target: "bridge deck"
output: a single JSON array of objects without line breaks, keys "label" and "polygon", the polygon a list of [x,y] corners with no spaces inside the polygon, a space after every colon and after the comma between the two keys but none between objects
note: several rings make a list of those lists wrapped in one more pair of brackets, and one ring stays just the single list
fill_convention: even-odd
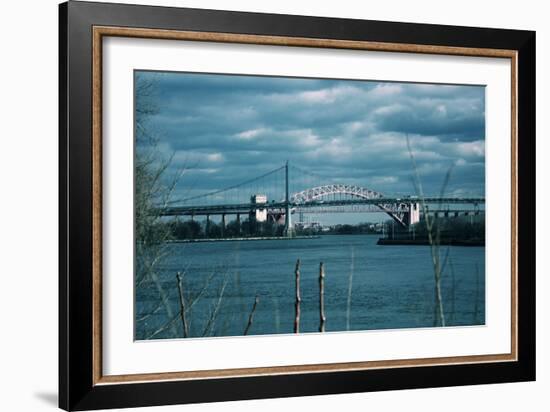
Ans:
[{"label": "bridge deck", "polygon": [[[159,210],[160,216],[231,214],[245,214],[256,209],[265,209],[272,213],[283,213],[287,205],[286,202],[270,202],[265,204],[260,205],[252,203],[209,205],[172,206]],[[393,209],[397,210],[405,205],[420,203],[419,198],[378,198],[374,199],[332,200],[313,201],[305,203],[288,202],[291,209],[305,210],[314,208],[321,209],[328,209],[336,207],[357,206],[374,206],[383,205],[388,209]],[[448,209],[432,209],[431,205],[455,205],[459,204],[472,205],[476,207],[485,203],[485,198],[449,198],[430,197],[424,198],[424,202],[429,208],[431,212],[444,212]],[[327,213],[331,210],[322,210],[317,213]],[[469,211],[468,210],[453,210],[452,212],[458,211],[463,212]],[[380,211],[374,207],[372,211]],[[370,210],[357,210],[367,212]]]}]

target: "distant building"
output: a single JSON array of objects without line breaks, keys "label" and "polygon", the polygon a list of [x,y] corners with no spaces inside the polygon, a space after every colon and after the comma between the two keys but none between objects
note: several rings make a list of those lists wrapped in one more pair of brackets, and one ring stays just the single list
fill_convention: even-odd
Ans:
[{"label": "distant building", "polygon": [[294,226],[298,229],[310,229],[321,230],[323,229],[321,223],[316,221],[311,221],[309,222],[295,222]]},{"label": "distant building", "polygon": [[405,217],[405,221],[407,225],[413,225],[419,222],[420,220],[420,209],[418,201],[413,203],[409,203],[409,210],[406,215]]},{"label": "distant building", "polygon": [[[251,210],[250,217],[258,222],[265,222],[267,219],[267,209],[264,207],[256,207]],[[267,195],[263,194],[256,194],[251,197],[251,204],[256,205],[265,205],[267,202]]]}]

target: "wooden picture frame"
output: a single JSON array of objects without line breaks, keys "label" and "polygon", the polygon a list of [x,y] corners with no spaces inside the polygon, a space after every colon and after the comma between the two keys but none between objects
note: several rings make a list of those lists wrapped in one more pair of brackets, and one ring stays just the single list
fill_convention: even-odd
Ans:
[{"label": "wooden picture frame", "polygon": [[[80,410],[326,394],[535,380],[535,32],[508,30],[279,15],[82,2],[60,4],[60,65],[59,76],[60,98],[59,182],[60,187],[59,310],[59,406],[66,410]],[[511,255],[511,352],[503,354],[318,364],[104,376],[102,370],[102,181],[109,178],[102,173],[102,39],[109,36],[119,37],[302,47],[499,58],[511,60],[511,95],[510,119],[512,135],[511,177],[512,187],[510,226],[512,230]]]}]

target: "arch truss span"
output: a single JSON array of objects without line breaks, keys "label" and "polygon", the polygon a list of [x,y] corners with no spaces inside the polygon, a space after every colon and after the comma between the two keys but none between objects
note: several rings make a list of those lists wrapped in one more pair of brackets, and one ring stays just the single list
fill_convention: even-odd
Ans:
[{"label": "arch truss span", "polygon": [[322,198],[340,194],[348,195],[354,197],[365,199],[371,199],[384,198],[383,194],[370,189],[354,185],[338,184],[330,184],[307,189],[293,194],[290,199],[291,202],[297,204],[302,204],[311,202]]},{"label": "arch truss span", "polygon": [[311,188],[292,194],[290,198],[290,202],[297,206],[313,203],[325,198],[329,198],[336,195],[345,195],[353,198],[373,200],[374,199],[381,199],[380,203],[375,204],[383,212],[387,214],[400,225],[404,227],[408,226],[409,222],[409,216],[411,204],[403,202],[397,205],[393,204],[384,204],[384,194],[367,188],[355,185],[337,184],[330,184]]}]

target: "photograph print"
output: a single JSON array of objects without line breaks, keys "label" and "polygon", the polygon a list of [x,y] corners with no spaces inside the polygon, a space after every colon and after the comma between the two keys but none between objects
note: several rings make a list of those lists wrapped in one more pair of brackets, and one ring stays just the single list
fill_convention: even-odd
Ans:
[{"label": "photograph print", "polygon": [[324,333],[410,328],[475,327],[485,323],[485,87],[481,85],[426,84],[398,82],[135,70],[134,75],[134,213],[135,235],[134,289],[134,340],[207,338],[283,334]]}]

